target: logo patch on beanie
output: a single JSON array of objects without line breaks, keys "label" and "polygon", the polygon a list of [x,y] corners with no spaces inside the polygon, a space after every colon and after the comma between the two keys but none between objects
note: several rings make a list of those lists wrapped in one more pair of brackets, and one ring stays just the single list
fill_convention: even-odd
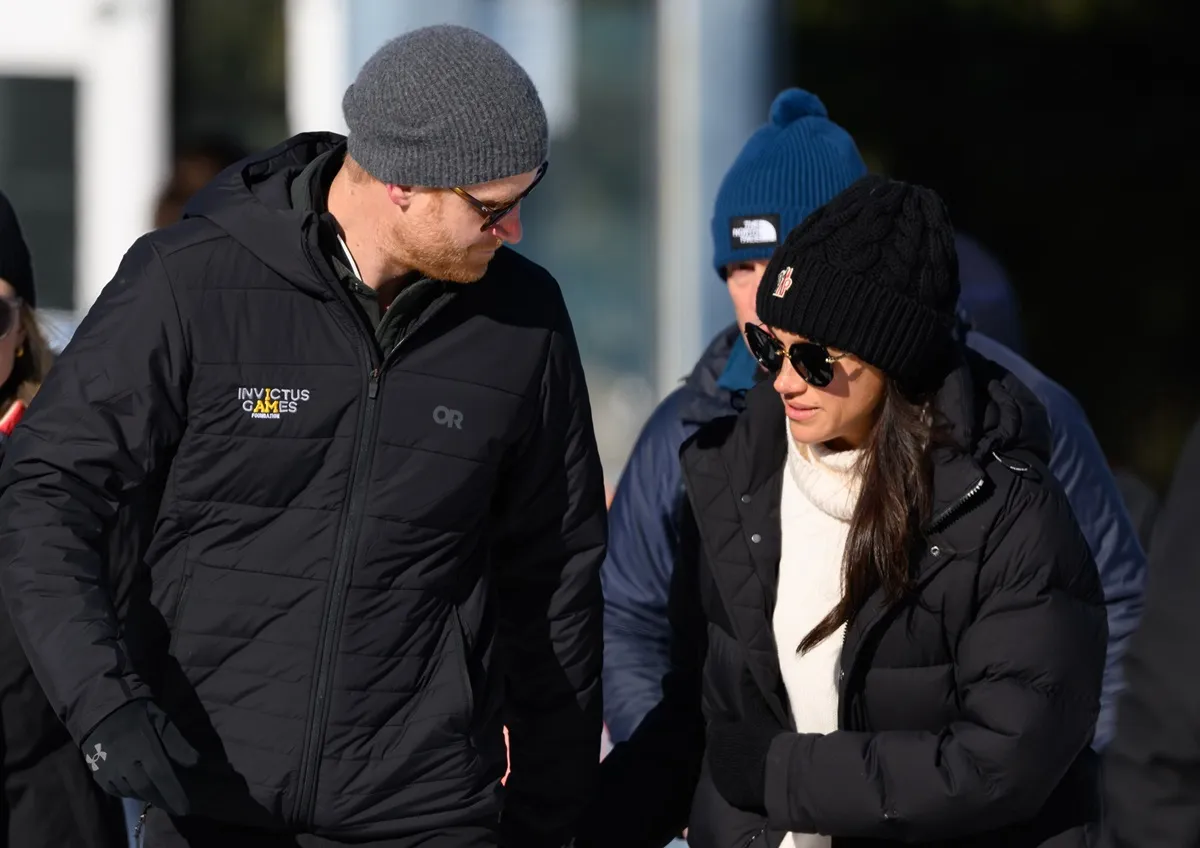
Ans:
[{"label": "logo patch on beanie", "polygon": [[759,215],[757,216],[738,216],[730,219],[731,237],[731,247],[735,250],[746,246],[777,245],[779,241],[778,235],[780,224],[780,215]]},{"label": "logo patch on beanie", "polygon": [[783,298],[791,287],[793,283],[793,266],[787,266],[778,275],[776,284],[772,294],[774,297]]}]

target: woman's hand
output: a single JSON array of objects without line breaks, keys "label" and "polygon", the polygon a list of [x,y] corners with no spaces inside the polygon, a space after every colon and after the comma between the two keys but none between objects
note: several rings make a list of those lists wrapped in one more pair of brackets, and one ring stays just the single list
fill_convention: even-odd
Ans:
[{"label": "woman's hand", "polygon": [[768,751],[774,739],[787,731],[771,711],[756,684],[747,680],[742,687],[743,717],[738,720],[716,720],[709,726],[707,741],[707,755],[713,783],[722,797],[734,807],[765,813],[765,775]]}]

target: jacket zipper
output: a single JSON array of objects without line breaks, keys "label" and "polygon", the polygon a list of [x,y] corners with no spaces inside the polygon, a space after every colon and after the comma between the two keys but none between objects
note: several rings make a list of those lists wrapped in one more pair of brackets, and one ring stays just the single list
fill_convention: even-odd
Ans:
[{"label": "jacket zipper", "polygon": [[368,477],[366,473],[373,453],[377,398],[382,369],[374,366],[368,376],[368,391],[358,433],[358,448],[350,479],[350,495],[346,517],[338,540],[337,555],[329,583],[329,594],[317,643],[316,681],[310,704],[308,728],[304,745],[297,791],[297,822],[309,824],[315,807],[318,773],[328,709],[329,672],[332,665],[342,618],[342,603],[358,533]]},{"label": "jacket zipper", "polygon": [[927,528],[931,531],[941,526],[960,509],[981,492],[985,484],[985,477],[980,477],[957,501],[948,507],[930,521]]},{"label": "jacket zipper", "polygon": [[744,844],[743,848],[750,848],[758,839],[766,834],[767,826],[764,825]]},{"label": "jacket zipper", "polygon": [[144,848],[144,830],[146,817],[152,805],[146,801],[142,806],[135,823],[132,835],[136,848]]},{"label": "jacket zipper", "polygon": [[842,629],[841,645],[838,653],[839,663],[837,687],[838,697],[838,730],[846,730],[846,724],[843,714],[843,710],[845,682],[847,675],[847,670],[842,663],[842,658],[844,657],[848,632],[850,628],[851,622],[847,622]]},{"label": "jacket zipper", "polygon": [[[373,453],[373,437],[376,400],[382,369],[375,339],[368,335],[364,346],[366,363],[370,369],[367,376],[367,397],[359,417],[356,454],[349,481],[350,496],[344,512],[336,546],[337,554],[327,585],[326,603],[316,646],[315,683],[311,691],[292,818],[295,823],[307,824],[313,815],[328,706],[329,671],[337,643],[335,635],[340,629],[342,600],[359,524],[359,518],[366,488],[364,471]],[[342,304],[354,330],[347,334],[351,341],[363,341],[365,331],[350,295],[339,281],[328,277],[328,264],[318,260],[312,251],[318,240],[306,227],[305,237],[301,242],[301,248],[315,274],[326,279]]]},{"label": "jacket zipper", "polygon": [[[310,824],[315,808],[320,756],[324,745],[325,726],[327,719],[329,674],[337,644],[342,618],[342,603],[360,527],[360,518],[366,493],[367,470],[373,457],[378,414],[376,401],[384,374],[400,348],[439,310],[431,305],[414,323],[390,351],[385,352],[380,365],[373,366],[368,376],[367,397],[358,432],[359,444],[356,459],[351,471],[350,490],[347,516],[338,541],[338,554],[330,580],[329,598],[317,645],[316,685],[310,705],[308,730],[302,755],[300,777],[297,788],[297,810],[295,818],[299,823]],[[368,358],[374,364],[373,349],[368,344]]]}]

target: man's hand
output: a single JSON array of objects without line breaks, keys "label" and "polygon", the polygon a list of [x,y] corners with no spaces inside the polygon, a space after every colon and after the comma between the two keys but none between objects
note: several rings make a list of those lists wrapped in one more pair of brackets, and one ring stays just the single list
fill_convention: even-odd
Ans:
[{"label": "man's hand", "polygon": [[199,755],[164,713],[151,700],[141,699],[127,703],[102,720],[88,736],[83,746],[85,759],[95,779],[106,792],[119,797],[139,799],[148,802],[172,815],[183,816],[189,813],[189,803],[175,770],[175,764],[186,768],[197,765]]}]

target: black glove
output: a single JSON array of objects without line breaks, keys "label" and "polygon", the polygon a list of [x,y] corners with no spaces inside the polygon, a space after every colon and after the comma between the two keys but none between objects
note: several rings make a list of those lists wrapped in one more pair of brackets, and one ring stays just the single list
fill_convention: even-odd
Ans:
[{"label": "black glove", "polygon": [[707,756],[713,783],[723,798],[734,807],[765,814],[765,775],[768,752],[771,744],[777,736],[788,731],[774,716],[756,684],[747,680],[742,687],[743,718],[739,720],[716,720],[709,726],[707,738]]},{"label": "black glove", "polygon": [[89,734],[83,745],[85,759],[96,781],[109,794],[148,802],[172,815],[183,816],[189,813],[189,803],[175,770],[175,763],[186,768],[197,765],[199,756],[161,709],[149,700],[142,699],[127,703],[102,720]]}]

